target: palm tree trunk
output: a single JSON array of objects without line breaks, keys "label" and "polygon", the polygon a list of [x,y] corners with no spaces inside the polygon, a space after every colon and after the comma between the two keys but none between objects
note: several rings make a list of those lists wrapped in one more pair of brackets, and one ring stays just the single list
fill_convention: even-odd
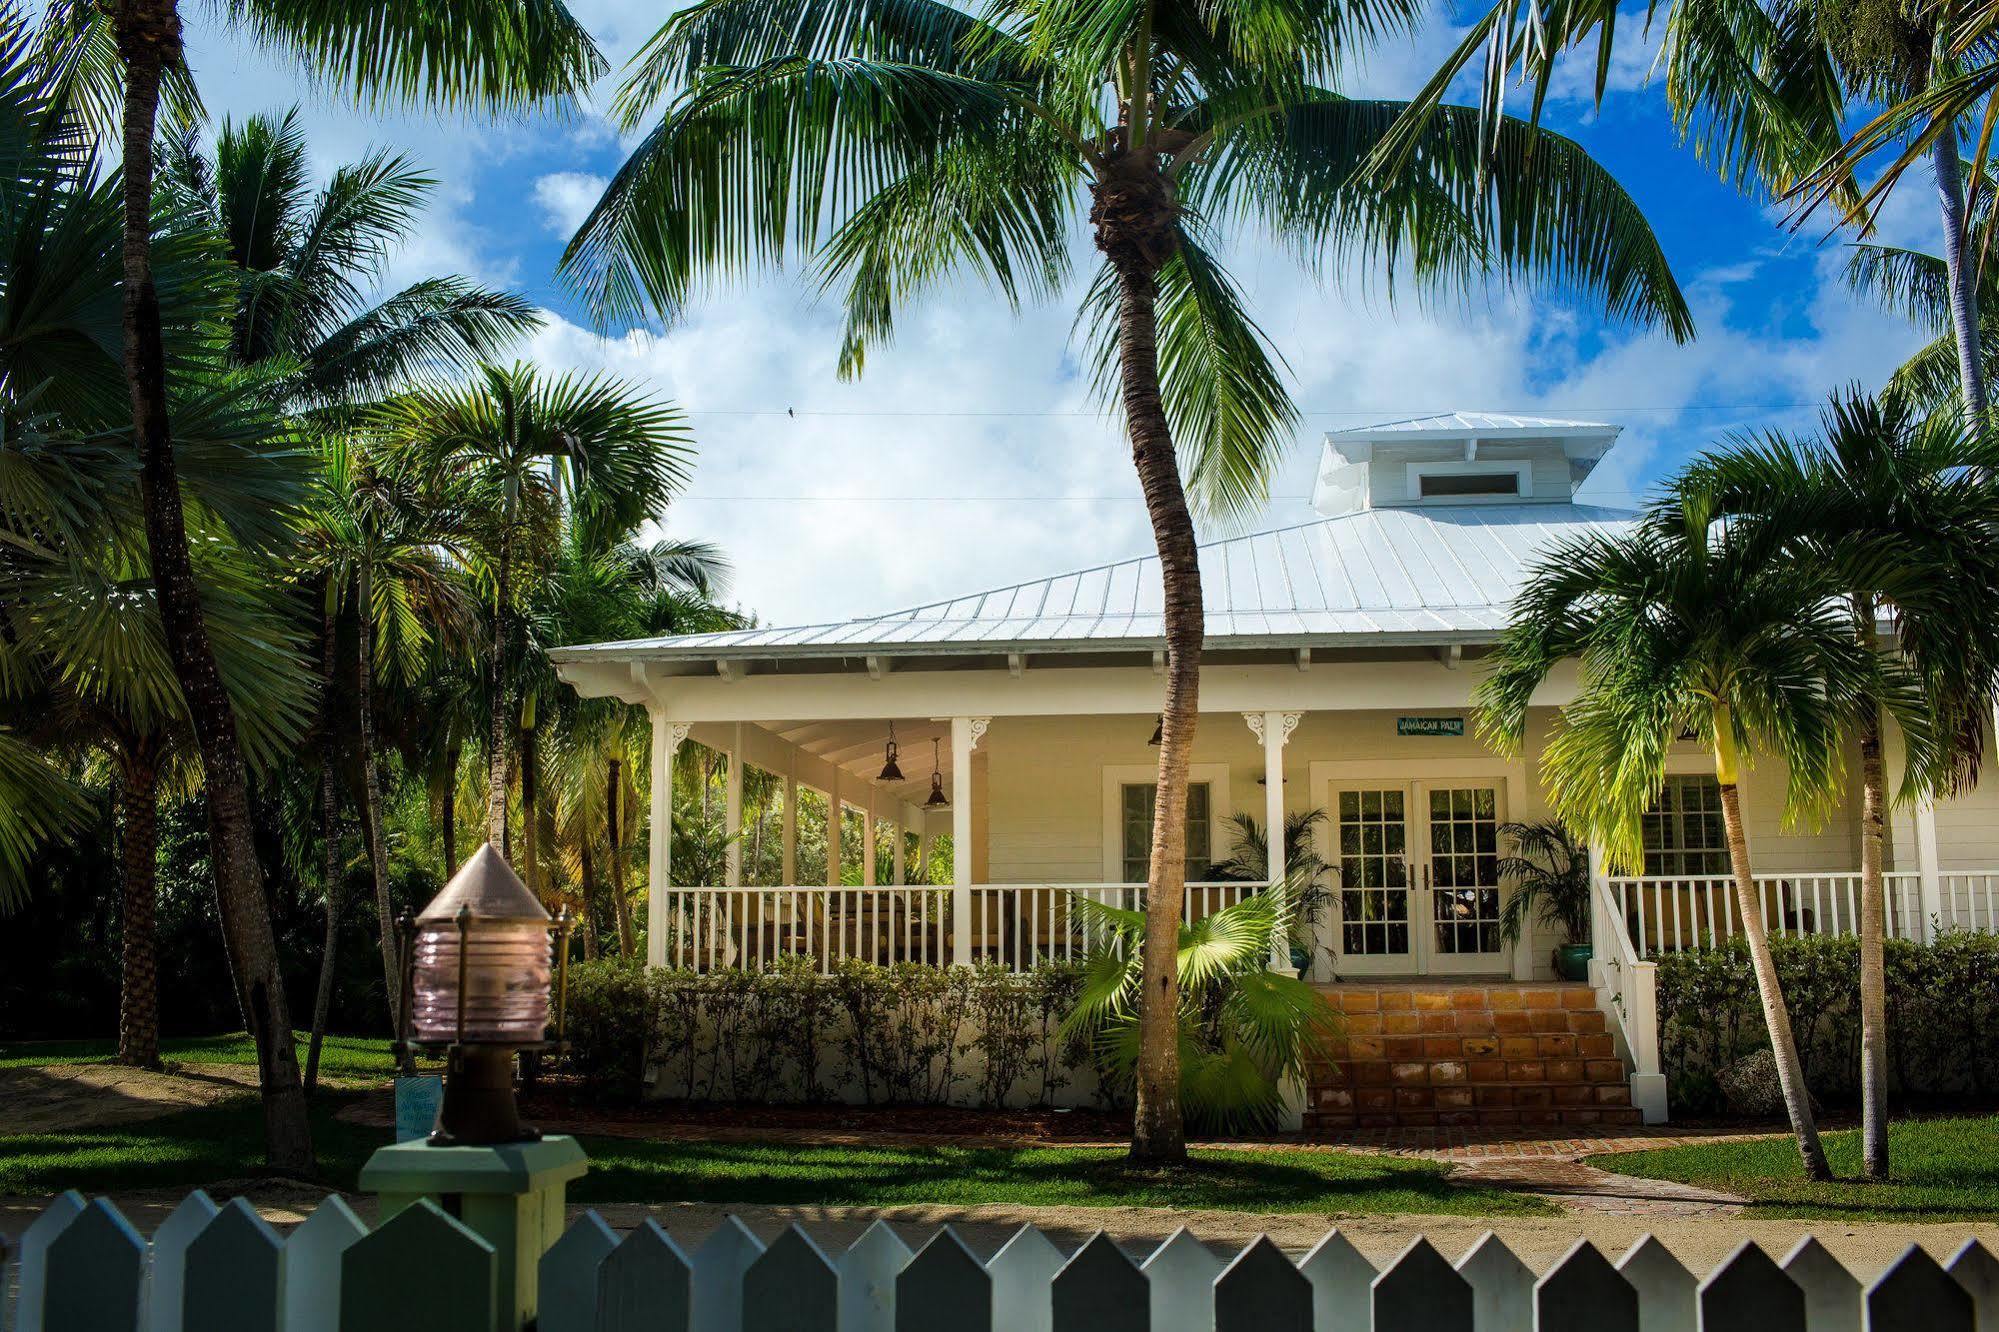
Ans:
[{"label": "palm tree trunk", "polygon": [[1196,539],[1161,398],[1157,355],[1156,288],[1150,267],[1130,260],[1120,265],[1120,392],[1132,450],[1161,562],[1167,670],[1147,889],[1132,1160],[1143,1165],[1181,1162],[1187,1156],[1180,1091],[1177,955],[1184,880],[1187,786],[1196,721],[1204,618]]},{"label": "palm tree trunk", "polygon": [[190,717],[202,759],[219,914],[238,999],[258,1052],[267,1162],[274,1169],[304,1174],[314,1167],[310,1127],[261,868],[256,855],[243,759],[233,711],[216,665],[192,569],[169,421],[161,314],[151,266],[150,234],[156,123],[162,69],[181,57],[181,28],[175,0],[123,0],[112,9],[117,49],[125,74],[122,138],[122,298],[124,366],[131,398],[148,550],[165,640]]},{"label": "palm tree trunk", "polygon": [[337,621],[330,597],[323,616],[321,817],[322,821],[322,884],[325,907],[325,928],[304,1079],[306,1096],[315,1094],[319,1061],[330,1012],[344,884],[340,863],[338,837],[338,804],[333,697],[337,668]]},{"label": "palm tree trunk", "polygon": [[[381,808],[382,803],[372,685],[373,671],[372,568],[368,558],[361,559],[357,576],[357,686],[359,743],[363,781],[363,809],[375,902],[391,1040],[400,1040],[402,1031],[401,986]],[[405,1077],[415,1073],[412,1053],[405,1047],[400,1068]]]},{"label": "palm tree trunk", "polygon": [[505,659],[507,649],[508,543],[503,533],[495,573],[495,596],[490,657],[486,670],[489,701],[487,823],[487,839],[505,858],[510,850],[507,837],[508,745],[511,730]]},{"label": "palm tree trunk", "polygon": [[121,1064],[152,1068],[160,1065],[157,948],[157,788],[158,756],[152,739],[139,736],[122,747],[120,780],[116,787],[122,891],[121,938],[121,983],[118,1054]]},{"label": "palm tree trunk", "polygon": [[525,725],[518,732],[519,756],[519,778],[522,812],[523,848],[520,869],[526,883],[537,898],[546,902],[547,894],[540,857],[541,839],[539,788],[538,733],[533,725]]},{"label": "palm tree trunk", "polygon": [[1967,416],[1977,418],[1986,411],[1987,401],[1981,358],[1976,288],[1976,265],[1966,255],[1965,206],[1959,149],[1955,132],[1940,135],[1931,151],[1943,229],[1943,253],[1947,268],[1949,314],[1959,362],[1961,394]]},{"label": "palm tree trunk", "polygon": [[578,925],[582,938],[585,961],[595,961],[597,956],[596,905],[596,883],[595,866],[589,835],[585,832],[578,836],[580,876],[581,910]]},{"label": "palm tree trunk", "polygon": [[633,925],[627,890],[621,816],[622,796],[622,763],[617,757],[607,760],[607,842],[610,860],[611,891],[621,957],[630,958],[634,950]]},{"label": "palm tree trunk", "polygon": [[1726,709],[1717,709],[1717,766],[1725,829],[1739,909],[1787,1113],[1797,1141],[1806,1177],[1816,1181],[1830,1180],[1831,1173],[1815,1123],[1788,1012],[1768,943],[1761,902],[1753,878],[1736,777],[1735,746]]},{"label": "palm tree trunk", "polygon": [[449,878],[459,863],[456,828],[456,785],[461,756],[460,746],[453,744],[446,748],[444,760],[445,767],[441,811],[441,839],[444,856],[443,866],[445,877]]},{"label": "palm tree trunk", "polygon": [[[1877,1180],[1889,1177],[1887,1082],[1889,1068],[1884,954],[1885,912],[1884,856],[1887,797],[1879,710],[1870,705],[1860,720],[1860,756],[1863,800],[1861,822],[1861,891],[1859,933],[1860,968],[1862,1141],[1865,1174]],[[1868,606],[1868,631],[1871,635],[1872,606]]]}]

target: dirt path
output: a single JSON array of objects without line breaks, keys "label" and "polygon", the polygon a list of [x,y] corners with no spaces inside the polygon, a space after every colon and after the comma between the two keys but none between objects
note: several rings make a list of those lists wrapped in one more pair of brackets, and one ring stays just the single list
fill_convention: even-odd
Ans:
[{"label": "dirt path", "polygon": [[82,1129],[137,1122],[179,1111],[208,1105],[256,1086],[257,1069],[249,1065],[183,1065],[171,1070],[145,1070],[114,1064],[74,1064],[0,1069],[0,1138]]}]

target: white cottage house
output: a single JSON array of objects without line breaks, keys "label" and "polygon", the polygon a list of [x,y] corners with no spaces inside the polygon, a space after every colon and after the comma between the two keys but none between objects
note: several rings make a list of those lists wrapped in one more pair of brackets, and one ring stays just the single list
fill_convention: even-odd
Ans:
[{"label": "white cottage house", "polygon": [[[1617,439],[1616,425],[1459,412],[1329,434],[1315,488],[1316,521],[1203,546],[1207,636],[1189,818],[1188,913],[1209,911],[1254,888],[1202,882],[1207,867],[1229,854],[1226,820],[1241,809],[1276,827],[1286,812],[1324,810],[1322,853],[1337,879],[1312,969],[1347,1013],[1343,1047],[1302,1096],[1305,1126],[1584,1124],[1666,1116],[1650,955],[1735,932],[1711,757],[1686,744],[1650,819],[1644,876],[1596,880],[1590,982],[1556,983],[1545,933],[1506,948],[1500,934],[1499,824],[1549,816],[1535,761],[1555,711],[1573,696],[1573,674],[1546,685],[1522,757],[1501,756],[1477,738],[1468,698],[1525,572],[1548,545],[1583,530],[1615,530],[1632,515],[1576,502],[1576,491]],[[1156,752],[1149,744],[1162,691],[1163,643],[1157,562],[1148,555],[866,619],[571,647],[553,655],[578,692],[646,706],[654,723],[649,961],[680,966],[756,965],[779,954],[1021,966],[1082,951],[1069,904],[1077,893],[1135,905],[1143,889]],[[1906,937],[1999,922],[1999,783],[1961,801],[1896,814],[1891,851],[1891,929]],[[681,884],[670,862],[670,768],[687,736],[732,755],[729,820],[739,826],[744,764],[776,774],[786,790],[782,882],[746,884],[736,849],[724,884]],[[1772,931],[1850,930],[1858,892],[1858,803],[1817,829],[1784,825],[1782,771],[1763,759],[1743,785]],[[894,883],[876,883],[875,856],[862,854],[863,886],[844,886],[838,817],[831,817],[826,886],[795,882],[797,788],[897,828]],[[907,847],[950,836],[950,882],[907,885]],[[904,779],[880,780],[892,725]]]}]

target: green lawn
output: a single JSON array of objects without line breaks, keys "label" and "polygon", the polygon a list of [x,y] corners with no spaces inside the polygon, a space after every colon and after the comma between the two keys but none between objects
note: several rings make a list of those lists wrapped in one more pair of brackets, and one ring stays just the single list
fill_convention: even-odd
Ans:
[{"label": "green lawn", "polygon": [[[1448,1183],[1443,1166],[1394,1158],[1307,1150],[1198,1150],[1189,1168],[1164,1174],[1130,1172],[1118,1150],[1081,1148],[821,1147],[641,1141],[601,1138],[584,1140],[593,1164],[570,1196],[583,1202],[708,1202],[885,1206],[905,1203],[1184,1207],[1281,1212],[1436,1213],[1491,1215],[1550,1215],[1556,1209],[1527,1195]],[[0,1139],[0,1194],[49,1194],[68,1188],[97,1192],[142,1188],[179,1189],[254,1174],[258,1164],[260,1123],[255,1099],[245,1096],[211,1107],[113,1129]],[[335,1120],[333,1103],[315,1107],[316,1141],[326,1177],[351,1188],[362,1164],[385,1134]]]},{"label": "green lawn", "polygon": [[[394,1073],[394,1060],[387,1039],[327,1035],[322,1044],[320,1067],[322,1074],[340,1078],[388,1078]],[[77,1040],[0,1043],[0,1068],[112,1062],[117,1051],[114,1040]],[[163,1039],[162,1056],[166,1062],[254,1065],[257,1061],[254,1044],[245,1032],[211,1036]],[[307,1033],[295,1033],[297,1057],[303,1067],[307,1051]]]},{"label": "green lawn", "polygon": [[1592,1163],[1607,1170],[1723,1190],[1751,1199],[1751,1214],[1772,1217],[1842,1220],[1945,1221],[1999,1218],[1999,1117],[1909,1120],[1893,1124],[1889,1132],[1893,1180],[1881,1184],[1860,1181],[1862,1163],[1858,1132],[1849,1131],[1825,1134],[1825,1146],[1837,1180],[1830,1184],[1809,1184],[1803,1177],[1796,1148],[1791,1138],[1688,1146],[1594,1158]]}]

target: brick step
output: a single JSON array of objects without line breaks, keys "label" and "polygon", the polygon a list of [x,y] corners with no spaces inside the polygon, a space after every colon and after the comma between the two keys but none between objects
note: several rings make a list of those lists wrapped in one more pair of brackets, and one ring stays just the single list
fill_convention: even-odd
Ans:
[{"label": "brick step", "polygon": [[1642,1113],[1634,1107],[1588,1107],[1502,1108],[1354,1113],[1309,1111],[1304,1114],[1303,1132],[1307,1139],[1334,1137],[1358,1129],[1417,1127],[1501,1129],[1568,1127],[1580,1128],[1642,1124]]},{"label": "brick step", "polygon": [[1584,985],[1482,983],[1459,986],[1339,984],[1327,992],[1342,1012],[1341,1029],[1307,1071],[1307,1131],[1399,1126],[1550,1126],[1640,1122],[1631,1101],[1628,1077],[1593,991]]}]

